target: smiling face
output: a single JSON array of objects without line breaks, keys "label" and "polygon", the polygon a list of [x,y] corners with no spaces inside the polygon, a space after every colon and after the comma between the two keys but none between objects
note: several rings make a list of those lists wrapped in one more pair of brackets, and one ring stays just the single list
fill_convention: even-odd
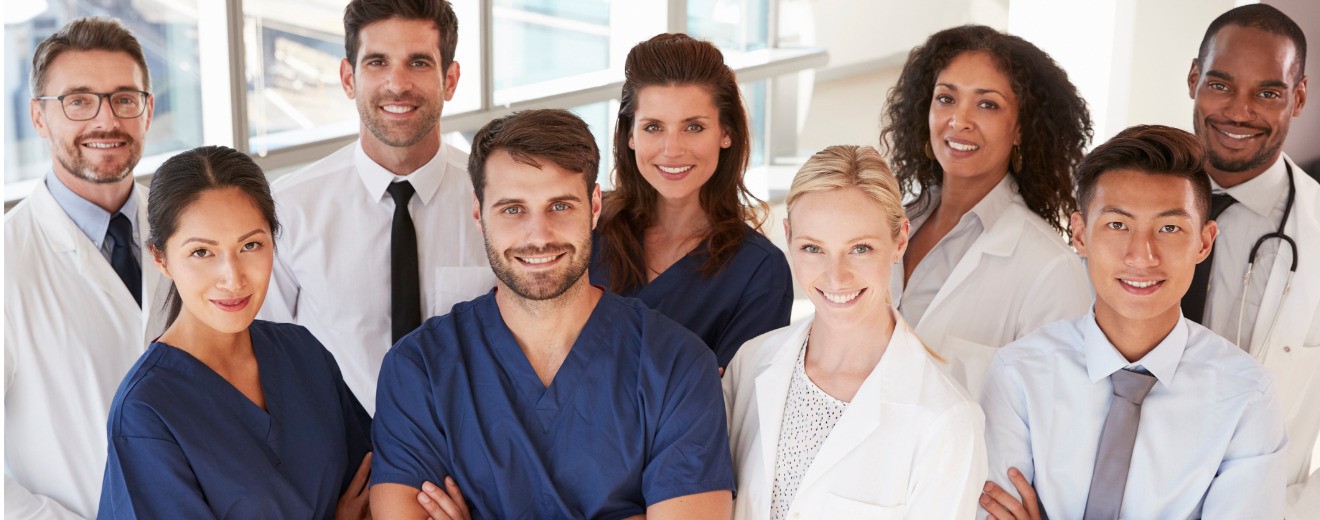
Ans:
[{"label": "smiling face", "polygon": [[410,147],[429,137],[438,142],[439,122],[444,102],[452,99],[459,76],[459,65],[453,61],[447,70],[442,68],[438,29],[433,21],[391,18],[361,27],[356,69],[345,59],[341,65],[341,79],[346,95],[356,101],[361,120],[363,144],[368,149],[385,146],[397,148]]},{"label": "smiling face", "polygon": [[1306,80],[1296,81],[1294,73],[1298,58],[1296,50],[1288,38],[1253,28],[1229,25],[1222,28],[1212,39],[1203,62],[1194,61],[1188,76],[1189,93],[1194,101],[1194,130],[1206,145],[1210,174],[1221,186],[1230,187],[1254,178],[1277,160],[1287,135],[1291,119],[1300,115],[1306,99]]},{"label": "smiling face", "polygon": [[666,200],[695,200],[701,188],[713,175],[719,162],[720,150],[731,146],[730,138],[720,124],[719,111],[708,88],[696,85],[646,86],[638,91],[633,125],[627,146],[634,151],[637,164],[644,179]]},{"label": "smiling face", "polygon": [[273,244],[269,224],[249,197],[236,187],[206,190],[180,215],[175,233],[167,239],[165,253],[153,252],[158,268],[174,282],[183,306],[176,324],[191,330],[206,330],[223,333],[237,333],[247,329],[264,303],[273,263]]},{"label": "smiling face", "polygon": [[928,119],[930,131],[930,145],[946,176],[969,178],[988,176],[1002,178],[1007,172],[1011,150],[1019,139],[1017,98],[1008,77],[1002,73],[989,54],[982,52],[965,52],[953,58],[936,78]]},{"label": "smiling face", "polygon": [[591,253],[591,234],[600,212],[600,193],[598,184],[589,192],[585,188],[582,174],[564,170],[548,160],[538,159],[540,168],[516,161],[507,151],[498,150],[491,153],[486,163],[485,207],[474,198],[474,217],[484,236],[488,258],[501,287],[524,299],[541,301],[559,298],[577,283],[587,283],[585,276]]},{"label": "smiling face", "polygon": [[907,245],[908,223],[904,221],[898,237],[894,237],[886,223],[889,218],[877,201],[857,188],[842,188],[828,191],[806,193],[797,198],[785,223],[795,278],[814,306],[819,319],[852,323],[863,323],[885,315],[889,306],[891,269]]},{"label": "smiling face", "polygon": [[[145,135],[150,125],[154,109],[154,98],[148,96],[144,113],[136,118],[124,119],[115,116],[104,98],[96,118],[84,121],[73,121],[67,118],[59,100],[30,101],[30,117],[40,136],[50,140],[55,173],[68,185],[73,179],[96,184],[112,184],[128,179],[142,155]],[[109,93],[121,90],[147,90],[143,71],[128,53],[96,50],[90,51],[70,51],[59,54],[48,68],[46,91],[41,96],[56,96],[79,92]]]},{"label": "smiling face", "polygon": [[1098,179],[1084,220],[1079,212],[1072,215],[1073,243],[1080,254],[1086,258],[1089,275],[1096,292],[1095,312],[1098,320],[1111,323],[1121,319],[1141,321],[1155,319],[1170,319],[1179,315],[1181,299],[1189,288],[1196,265],[1209,255],[1217,230],[1214,221],[1201,224],[1204,218],[1197,206],[1194,188],[1189,180],[1175,176],[1122,169],[1103,173]]}]

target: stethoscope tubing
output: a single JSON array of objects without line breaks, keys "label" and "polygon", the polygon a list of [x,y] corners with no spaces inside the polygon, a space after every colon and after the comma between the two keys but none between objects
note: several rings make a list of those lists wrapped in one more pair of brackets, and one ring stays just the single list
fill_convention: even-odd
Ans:
[{"label": "stethoscope tubing", "polygon": [[[1241,346],[1241,337],[1245,311],[1245,303],[1249,291],[1251,275],[1254,269],[1257,254],[1262,245],[1269,240],[1276,239],[1288,245],[1291,255],[1291,263],[1284,287],[1279,299],[1278,306],[1272,318],[1264,340],[1260,343],[1262,347],[1256,355],[1258,361],[1263,364],[1267,353],[1269,349],[1265,347],[1271,338],[1283,309],[1283,305],[1291,289],[1292,281],[1297,269],[1299,262],[1297,246],[1294,239],[1285,233],[1285,228],[1295,201],[1296,193],[1293,170],[1290,164],[1285,159],[1285,166],[1289,183],[1289,189],[1282,217],[1275,232],[1268,233],[1259,237],[1250,251],[1246,273],[1243,279],[1243,292],[1239,307],[1237,331],[1235,343]],[[1249,351],[1251,346],[1243,346]]]}]

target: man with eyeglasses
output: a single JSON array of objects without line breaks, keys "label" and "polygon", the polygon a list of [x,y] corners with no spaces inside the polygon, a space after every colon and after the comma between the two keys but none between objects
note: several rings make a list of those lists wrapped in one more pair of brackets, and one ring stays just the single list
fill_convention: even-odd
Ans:
[{"label": "man with eyeglasses", "polygon": [[70,22],[37,46],[32,66],[30,116],[39,135],[49,141],[53,161],[49,175],[4,218],[5,273],[4,342],[5,466],[4,518],[95,518],[106,456],[105,423],[110,402],[123,376],[163,327],[166,281],[155,268],[143,270],[147,233],[146,189],[134,184],[132,172],[140,159],[154,104],[146,62],[139,42],[120,22],[103,18],[82,18]]}]

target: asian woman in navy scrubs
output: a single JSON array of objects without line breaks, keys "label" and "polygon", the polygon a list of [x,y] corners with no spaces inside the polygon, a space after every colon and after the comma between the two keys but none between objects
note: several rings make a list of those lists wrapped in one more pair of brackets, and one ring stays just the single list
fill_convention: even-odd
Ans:
[{"label": "asian woman in navy scrubs", "polygon": [[758,231],[769,208],[748,191],[742,179],[748,164],[750,144],[748,121],[735,76],[714,44],[679,34],[661,34],[635,46],[627,57],[614,145],[614,190],[605,195],[590,270],[591,281],[621,295],[635,297],[696,333],[714,350],[720,367],[725,367],[739,346],[756,335],[788,324],[793,297],[791,276],[785,255]]},{"label": "asian woman in navy scrubs", "polygon": [[333,356],[303,327],[253,320],[265,297],[272,267],[274,236],[279,229],[267,182],[261,170],[244,154],[225,147],[210,146],[187,151],[166,161],[153,177],[149,197],[150,251],[158,268],[172,280],[170,325],[131,369],[115,395],[108,420],[109,449],[99,512],[102,518],[361,518],[367,514],[366,478],[370,464],[370,418],[345,384]]}]

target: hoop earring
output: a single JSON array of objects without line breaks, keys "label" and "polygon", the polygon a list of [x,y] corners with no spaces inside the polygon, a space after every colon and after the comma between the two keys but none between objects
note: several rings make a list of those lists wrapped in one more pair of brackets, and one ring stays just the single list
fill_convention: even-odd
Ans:
[{"label": "hoop earring", "polygon": [[1019,145],[1014,145],[1011,152],[1010,159],[1010,166],[1013,173],[1020,173],[1022,169],[1023,156]]},{"label": "hoop earring", "polygon": [[928,139],[925,144],[924,151],[926,158],[931,160],[935,160],[935,157],[932,146]]}]

